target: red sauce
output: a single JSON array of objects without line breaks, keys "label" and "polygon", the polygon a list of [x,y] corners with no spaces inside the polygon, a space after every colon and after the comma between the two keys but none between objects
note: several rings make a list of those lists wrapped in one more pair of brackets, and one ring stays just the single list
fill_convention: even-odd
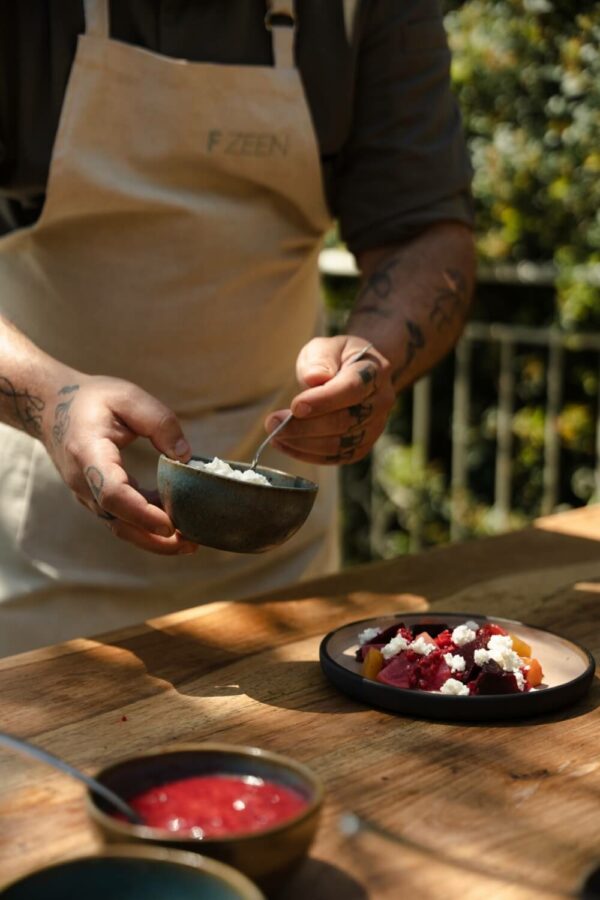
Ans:
[{"label": "red sauce", "polygon": [[129,799],[129,803],[140,815],[147,826],[177,832],[187,832],[198,838],[206,837],[210,838],[265,830],[297,815],[306,807],[307,801],[300,793],[275,782],[254,777],[219,774],[190,777],[151,788]]}]

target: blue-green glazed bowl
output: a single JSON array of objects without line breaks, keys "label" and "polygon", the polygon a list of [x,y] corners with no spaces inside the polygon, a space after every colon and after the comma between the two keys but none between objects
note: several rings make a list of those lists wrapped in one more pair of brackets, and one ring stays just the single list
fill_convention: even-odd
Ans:
[{"label": "blue-green glazed bowl", "polygon": [[264,900],[264,896],[253,883],[239,872],[221,863],[192,853],[155,847],[114,845],[96,855],[60,862],[33,872],[0,890],[2,900],[123,900]]},{"label": "blue-green glazed bowl", "polygon": [[[240,553],[256,553],[266,551],[287,541],[302,525],[311,511],[318,489],[316,484],[304,478],[258,465],[256,471],[268,478],[269,486],[231,479],[161,456],[158,463],[158,489],[163,506],[174,524],[184,537],[196,543],[215,548]],[[231,467],[242,471],[250,468],[249,464],[227,461]],[[208,464],[212,458],[193,456],[193,460]]]}]

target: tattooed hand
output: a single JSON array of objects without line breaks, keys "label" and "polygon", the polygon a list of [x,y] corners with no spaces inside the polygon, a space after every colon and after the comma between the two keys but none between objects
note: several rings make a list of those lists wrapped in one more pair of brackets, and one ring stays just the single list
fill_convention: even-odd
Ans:
[{"label": "tattooed hand", "polygon": [[187,541],[177,532],[165,511],[148,500],[131,481],[123,467],[120,451],[140,436],[148,438],[158,450],[174,458],[187,461],[192,455],[174,413],[157,400],[133,384],[114,378],[78,375],[76,383],[66,383],[58,389],[54,399],[46,402],[45,427],[41,430],[45,445],[63,479],[73,492],[78,501],[103,520],[115,535],[145,550],[166,555],[194,552],[198,546]]},{"label": "tattooed hand", "polygon": [[[321,464],[344,464],[356,461],[367,454],[381,433],[395,400],[390,364],[374,347],[358,362],[348,363],[349,359],[370,342],[354,335],[344,335],[332,338],[317,338],[309,342],[300,353],[297,363],[297,378],[304,390],[293,399],[291,407],[294,417],[273,442],[274,446],[293,457],[307,462]],[[265,424],[268,432],[272,431],[288,411],[281,410],[270,415]]]}]

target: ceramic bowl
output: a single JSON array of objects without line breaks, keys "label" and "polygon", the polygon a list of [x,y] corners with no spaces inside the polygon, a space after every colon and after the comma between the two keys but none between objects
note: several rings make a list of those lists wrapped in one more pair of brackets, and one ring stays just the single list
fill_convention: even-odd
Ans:
[{"label": "ceramic bowl", "polygon": [[216,743],[204,743],[163,748],[118,762],[100,771],[95,777],[128,800],[148,788],[196,775],[220,774],[249,775],[277,782],[300,793],[307,805],[295,816],[275,826],[261,831],[214,838],[199,838],[192,835],[132,824],[114,817],[103,799],[89,793],[87,799],[88,812],[106,841],[134,841],[194,851],[217,859],[240,870],[267,891],[278,888],[287,875],[306,855],[316,832],[322,803],[323,791],[320,781],[309,769],[293,760],[261,749]]},{"label": "ceramic bowl", "polygon": [[70,898],[84,898],[88,900],[196,900],[264,900],[263,894],[241,873],[214,860],[190,853],[158,847],[122,846],[115,845],[95,855],[59,862],[32,872],[0,891],[3,900],[66,900]]},{"label": "ceramic bowl", "polygon": [[[163,506],[177,528],[187,539],[209,547],[240,553],[256,553],[265,551],[285,542],[300,528],[311,511],[318,489],[316,484],[304,478],[258,465],[256,471],[269,479],[269,486],[231,479],[161,456],[158,463],[158,489]],[[244,471],[250,468],[249,464],[227,461],[233,468]],[[210,462],[210,458],[194,456],[193,460],[205,463]]]}]

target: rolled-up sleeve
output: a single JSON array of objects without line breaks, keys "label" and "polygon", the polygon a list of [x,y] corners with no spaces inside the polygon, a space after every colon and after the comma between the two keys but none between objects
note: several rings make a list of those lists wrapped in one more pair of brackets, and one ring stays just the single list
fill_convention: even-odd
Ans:
[{"label": "rolled-up sleeve", "polygon": [[450,86],[450,56],[439,2],[432,0],[371,0],[361,29],[352,127],[349,137],[336,161],[333,182],[334,205],[342,236],[352,251],[356,252],[404,240],[436,221],[454,220],[472,226],[473,216],[470,189],[471,172],[457,103]]}]

